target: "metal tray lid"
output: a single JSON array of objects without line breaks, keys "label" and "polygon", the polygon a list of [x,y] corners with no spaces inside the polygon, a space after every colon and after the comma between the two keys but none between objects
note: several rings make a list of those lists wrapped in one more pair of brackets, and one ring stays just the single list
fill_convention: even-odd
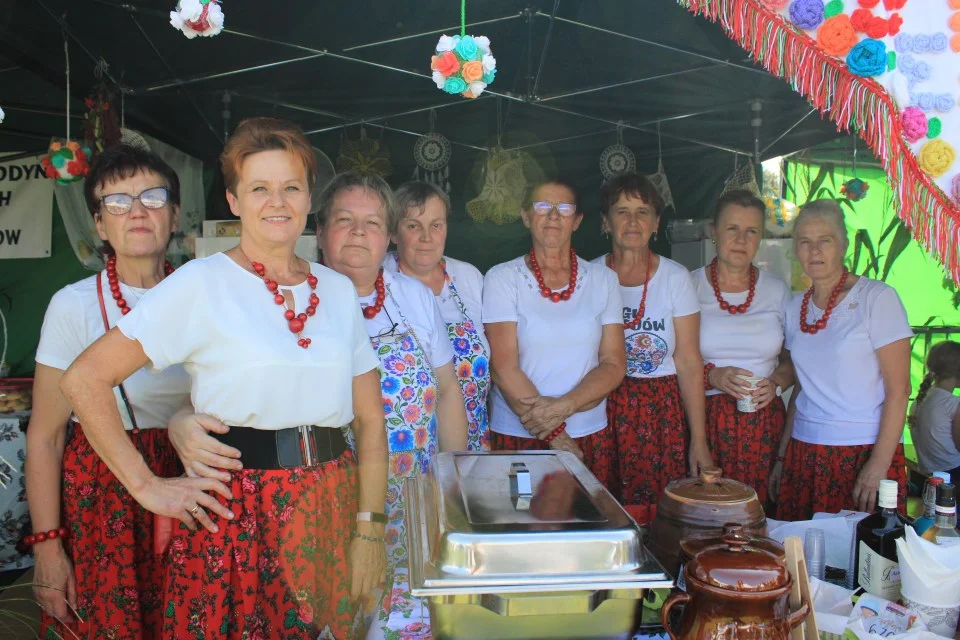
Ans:
[{"label": "metal tray lid", "polygon": [[531,452],[441,453],[433,458],[428,475],[409,479],[406,486],[408,547],[410,551],[411,584],[415,595],[429,595],[424,588],[531,586],[560,585],[619,585],[613,588],[639,587],[638,582],[670,580],[655,559],[641,546],[641,530],[610,494],[575,456],[564,451]]}]

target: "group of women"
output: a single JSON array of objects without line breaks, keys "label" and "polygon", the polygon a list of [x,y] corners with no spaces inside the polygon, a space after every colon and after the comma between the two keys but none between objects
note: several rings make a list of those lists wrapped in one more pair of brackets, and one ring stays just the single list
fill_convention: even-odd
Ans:
[{"label": "group of women", "polygon": [[[293,124],[268,118],[241,122],[220,156],[229,205],[243,228],[237,248],[171,270],[163,258],[178,212],[178,177],[148,151],[123,146],[99,155],[86,182],[87,202],[111,254],[104,272],[61,290],[48,308],[38,350],[34,413],[28,431],[27,489],[34,529],[37,593],[49,629],[90,638],[283,638],[416,637],[407,585],[403,481],[426,470],[436,451],[557,449],[577,455],[622,504],[653,504],[668,482],[716,465],[778,504],[779,517],[804,518],[819,510],[872,509],[880,478],[904,476],[899,436],[909,393],[909,325],[894,290],[843,269],[846,236],[842,213],[831,201],[805,206],[795,226],[796,255],[814,285],[792,301],[785,283],[753,265],[763,229],[764,204],[746,191],[722,196],[713,218],[717,259],[694,274],[652,250],[664,203],[648,180],[634,173],[616,177],[602,186],[602,229],[611,236],[611,253],[586,262],[572,249],[572,237],[585,219],[575,187],[558,179],[531,186],[521,214],[532,240],[529,253],[481,273],[471,265],[443,255],[451,206],[443,190],[413,182],[394,191],[378,176],[342,173],[320,194],[310,194],[316,164],[310,144]],[[316,196],[320,264],[304,261],[293,252]],[[736,400],[753,395],[757,412],[737,412]],[[779,396],[793,385],[789,412]]]}]

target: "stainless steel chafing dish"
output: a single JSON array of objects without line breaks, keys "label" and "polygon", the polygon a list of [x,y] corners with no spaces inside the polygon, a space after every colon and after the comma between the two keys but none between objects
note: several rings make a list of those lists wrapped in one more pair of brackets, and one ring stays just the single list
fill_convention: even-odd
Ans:
[{"label": "stainless steel chafing dish", "polygon": [[405,487],[411,594],[428,601],[434,639],[603,639],[628,638],[633,627],[637,605],[647,589],[672,587],[672,580],[641,543],[642,531],[575,455],[565,452],[545,451],[518,453],[441,453],[432,460],[429,474],[409,479]]}]

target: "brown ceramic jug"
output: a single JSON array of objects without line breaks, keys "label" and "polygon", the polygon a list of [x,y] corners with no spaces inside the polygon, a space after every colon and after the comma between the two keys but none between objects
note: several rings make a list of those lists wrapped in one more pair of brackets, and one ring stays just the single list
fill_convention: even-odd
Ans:
[{"label": "brown ceramic jug", "polygon": [[[805,600],[797,612],[791,613],[789,609],[789,597],[793,581],[786,568],[783,558],[752,544],[750,537],[741,533],[728,533],[721,537],[722,544],[703,549],[683,568],[687,592],[677,592],[670,596],[662,608],[661,620],[672,640],[788,640],[792,628],[802,623],[810,609]],[[678,603],[687,603],[676,633],[669,625],[669,611]]]}]

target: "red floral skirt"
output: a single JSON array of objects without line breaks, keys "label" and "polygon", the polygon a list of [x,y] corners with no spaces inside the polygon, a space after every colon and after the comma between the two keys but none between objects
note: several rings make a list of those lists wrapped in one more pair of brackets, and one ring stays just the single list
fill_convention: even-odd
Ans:
[{"label": "red floral skirt", "polygon": [[744,413],[737,410],[735,398],[727,394],[711,395],[706,398],[706,435],[715,462],[723,470],[723,476],[747,484],[755,489],[761,504],[766,504],[769,477],[784,430],[786,411],[782,401],[779,397],[762,410],[751,413]]},{"label": "red floral skirt", "polygon": [[175,530],[165,555],[168,566],[163,597],[164,639],[316,640],[320,633],[324,639],[348,639],[355,609],[349,599],[350,580],[347,555],[357,510],[356,463],[352,453],[346,452],[339,459],[311,467],[286,470],[244,470],[232,473],[229,487],[234,497],[229,503],[218,497],[236,516],[228,522],[213,516],[220,528],[217,534],[202,528],[193,533],[181,525]]},{"label": "red floral skirt", "polygon": [[[62,463],[63,484],[62,499],[62,523],[70,532],[65,544],[67,554],[72,559],[77,587],[77,613],[81,620],[65,626],[46,614],[42,615],[40,636],[44,638],[117,639],[149,639],[157,637],[162,622],[161,599],[164,576],[164,563],[153,551],[153,514],[143,509],[131,496],[90,446],[81,428],[78,424],[65,448]],[[152,472],[162,478],[181,475],[182,469],[165,429],[128,430],[128,435]]]},{"label": "red floral skirt", "polygon": [[[583,437],[574,439],[584,454],[584,462],[587,467],[602,484],[612,493],[617,486],[614,454],[615,442],[612,436],[612,431],[608,426],[599,431]],[[543,441],[533,437],[525,438],[496,433],[490,430],[491,451],[517,451],[546,450],[550,447]]]},{"label": "red floral skirt", "polygon": [[640,378],[626,377],[621,384],[607,399],[608,424],[612,427],[616,441],[617,471],[620,485],[614,495],[625,505],[648,505],[657,503],[661,493],[670,481],[687,477],[687,453],[689,438],[677,377],[673,375],[654,378]]},{"label": "red floral skirt", "polygon": [[[853,500],[853,489],[857,476],[870,457],[873,445],[851,446],[817,445],[791,439],[786,453],[777,508],[777,519],[790,521],[811,519],[815,512],[835,513],[843,509],[857,510]],[[906,474],[904,453],[902,444],[897,447],[887,474],[888,479],[896,480],[899,486],[898,495],[899,511],[906,514]]]}]

